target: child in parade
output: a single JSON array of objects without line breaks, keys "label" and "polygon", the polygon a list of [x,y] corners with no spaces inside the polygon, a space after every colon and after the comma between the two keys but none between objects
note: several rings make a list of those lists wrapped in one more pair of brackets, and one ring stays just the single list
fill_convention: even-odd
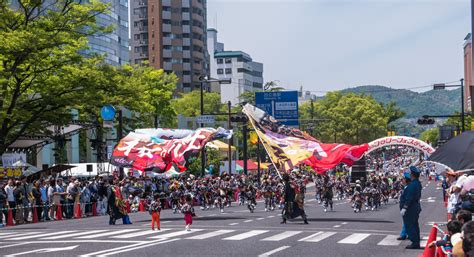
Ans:
[{"label": "child in parade", "polygon": [[155,224],[156,222],[157,230],[160,230],[160,215],[161,209],[160,194],[156,193],[154,195],[154,199],[151,204],[150,207],[150,212],[152,217],[152,221],[151,226],[153,231],[155,227]]},{"label": "child in parade", "polygon": [[186,202],[183,206],[181,210],[184,215],[185,225],[185,230],[189,231],[191,230],[190,228],[192,224],[192,218],[195,214],[194,215],[194,210],[192,204],[192,199],[190,195],[186,196]]}]

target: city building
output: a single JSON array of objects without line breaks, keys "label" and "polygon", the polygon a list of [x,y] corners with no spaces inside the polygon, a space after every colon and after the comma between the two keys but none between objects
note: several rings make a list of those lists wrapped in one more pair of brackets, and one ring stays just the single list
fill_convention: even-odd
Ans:
[{"label": "city building", "polygon": [[472,108],[472,104],[474,92],[473,76],[472,72],[472,36],[470,32],[464,39],[465,40],[464,45],[464,87],[465,111],[467,112],[471,112]]},{"label": "city building", "polygon": [[177,92],[187,92],[200,87],[200,75],[209,75],[209,55],[207,51],[207,44],[206,31],[207,27],[206,8],[206,0],[131,0],[131,62],[137,64],[146,61],[152,66],[158,69],[163,69],[167,72],[174,72],[180,79],[177,86]]},{"label": "city building", "polygon": [[214,91],[220,92],[222,104],[231,101],[232,105],[238,104],[240,101],[239,96],[245,92],[263,91],[263,64],[258,62],[254,62],[249,54],[242,51],[228,51],[224,49],[224,44],[217,41],[217,30],[212,28],[207,30],[208,50],[210,57],[210,74],[212,78],[221,79],[232,79],[232,84],[222,84],[218,86],[214,85],[210,88]]},{"label": "city building", "polygon": [[106,34],[101,34],[89,37],[89,49],[84,52],[87,53],[97,53],[105,56],[105,61],[110,64],[116,66],[130,63],[129,52],[129,45],[128,0],[104,0],[102,1],[110,4],[109,12],[107,13],[99,14],[96,18],[96,23],[105,27],[112,25],[114,28],[113,32]]}]

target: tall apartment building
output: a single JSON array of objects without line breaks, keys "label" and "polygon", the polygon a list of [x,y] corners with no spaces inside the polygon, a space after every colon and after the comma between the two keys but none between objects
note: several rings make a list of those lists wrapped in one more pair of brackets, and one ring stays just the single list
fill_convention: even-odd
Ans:
[{"label": "tall apartment building", "polygon": [[254,62],[249,54],[242,51],[226,51],[224,48],[224,44],[217,41],[217,29],[207,29],[208,47],[208,51],[210,55],[210,71],[211,77],[219,79],[226,79],[231,78],[232,82],[231,84],[221,84],[218,90],[221,96],[221,102],[224,103],[231,101],[232,105],[238,104],[240,101],[239,97],[242,93],[250,91],[252,92],[263,90],[263,64],[258,62]]},{"label": "tall apartment building", "polygon": [[131,0],[131,62],[136,64],[148,61],[150,65],[158,69],[163,69],[167,72],[173,72],[180,78],[177,88],[177,92],[187,92],[200,87],[199,75],[209,75],[209,55],[207,51],[207,40],[206,31],[207,27],[206,8],[206,0]]},{"label": "tall apartment building", "polygon": [[129,38],[129,29],[128,0],[100,0],[103,2],[110,4],[109,13],[101,14],[96,17],[97,24],[104,26],[108,26],[113,25],[114,29],[113,33],[93,36],[89,37],[89,49],[85,51],[85,53],[92,52],[101,54],[105,54],[105,61],[110,64],[116,66],[130,63]]},{"label": "tall apartment building", "polygon": [[472,65],[472,36],[470,32],[464,39],[465,40],[464,45],[464,87],[465,111],[469,113],[472,109],[472,104],[474,92],[473,74]]}]

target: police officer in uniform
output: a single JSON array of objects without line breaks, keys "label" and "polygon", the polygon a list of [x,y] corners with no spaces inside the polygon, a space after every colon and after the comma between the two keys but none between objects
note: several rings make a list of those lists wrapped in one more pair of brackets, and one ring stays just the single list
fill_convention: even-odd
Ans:
[{"label": "police officer in uniform", "polygon": [[410,172],[411,181],[405,189],[400,199],[400,208],[401,206],[400,214],[402,215],[405,228],[409,239],[412,243],[405,248],[407,249],[420,249],[420,230],[418,221],[421,210],[420,200],[422,187],[420,181],[419,182],[420,171],[417,167],[413,166],[409,166]]}]

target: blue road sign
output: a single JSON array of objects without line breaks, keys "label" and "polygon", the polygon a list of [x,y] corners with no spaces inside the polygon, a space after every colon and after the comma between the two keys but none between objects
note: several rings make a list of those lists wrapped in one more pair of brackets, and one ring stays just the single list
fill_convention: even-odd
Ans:
[{"label": "blue road sign", "polygon": [[110,121],[114,120],[116,112],[115,108],[111,105],[110,104],[103,106],[101,109],[101,117],[102,117],[104,121]]},{"label": "blue road sign", "polygon": [[288,126],[298,126],[298,116],[299,118],[298,109],[298,91],[281,91],[277,92],[256,92],[256,106],[261,109],[265,111],[271,115],[276,119],[282,123]]}]

